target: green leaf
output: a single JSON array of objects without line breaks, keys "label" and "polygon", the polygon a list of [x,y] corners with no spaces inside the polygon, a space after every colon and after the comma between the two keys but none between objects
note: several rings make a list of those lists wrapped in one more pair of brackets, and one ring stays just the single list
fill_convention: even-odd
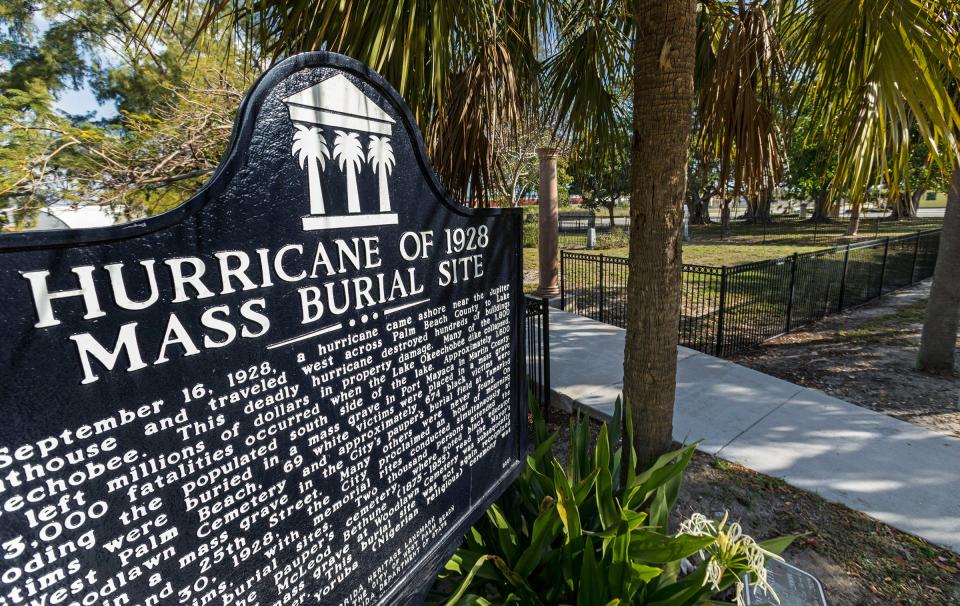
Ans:
[{"label": "green leaf", "polygon": [[559,434],[555,432],[545,439],[538,443],[532,455],[529,455],[537,465],[548,465],[549,461],[552,457],[552,447]]},{"label": "green leaf", "polygon": [[498,544],[503,555],[509,563],[515,562],[519,551],[518,542],[518,536],[516,532],[510,525],[499,506],[495,503],[489,507],[486,513],[488,519],[497,532]]},{"label": "green leaf", "polygon": [[763,541],[757,543],[761,548],[769,552],[779,555],[783,553],[793,542],[799,538],[804,536],[809,533],[799,533],[801,534],[788,535]]},{"label": "green leaf", "polygon": [[[621,465],[626,465],[624,472],[624,487],[630,487],[635,485],[636,481],[636,470],[638,462],[636,451],[634,447],[634,438],[632,414],[628,401],[623,400],[623,417],[624,423],[623,438],[622,442],[624,451],[628,455],[621,459]],[[624,506],[631,507],[629,500],[624,500]]]},{"label": "green leaf", "polygon": [[616,526],[621,521],[621,513],[619,504],[616,501],[612,492],[612,478],[610,472],[604,468],[598,468],[597,485],[596,495],[597,505],[602,527],[606,530]]},{"label": "green leaf", "polygon": [[608,588],[611,594],[626,599],[630,577],[631,565],[629,550],[631,535],[630,531],[623,528],[610,542],[610,547],[603,562],[607,565],[607,572]]},{"label": "green leaf", "polygon": [[529,604],[535,606],[542,604],[537,594],[528,584],[524,579],[523,575],[518,574],[515,570],[511,569],[503,559],[495,556],[492,560],[495,565],[500,571],[506,579],[518,592],[520,597],[523,598],[525,604]]},{"label": "green leaf", "polygon": [[658,489],[650,507],[650,523],[653,527],[661,529],[665,532],[669,531],[669,522],[670,514],[676,503],[683,478],[682,471],[686,466],[685,462],[682,467],[678,466],[679,472],[670,476]]},{"label": "green leaf", "polygon": [[601,427],[596,441],[594,466],[600,468],[610,470],[611,460],[611,452],[610,448],[607,427],[605,422]]},{"label": "green leaf", "polygon": [[641,564],[633,563],[631,565],[632,575],[635,579],[645,583],[649,582],[660,575],[662,571],[662,569]]},{"label": "green leaf", "polygon": [[558,514],[558,509],[555,502],[551,502],[544,511],[540,513],[534,522],[529,544],[520,556],[514,569],[520,576],[529,576],[540,564],[545,554],[549,549],[550,545],[562,530],[563,526]]},{"label": "green leaf", "polygon": [[583,552],[577,599],[577,606],[598,606],[604,603],[606,593],[600,570],[597,563],[595,551],[591,538],[586,536]]},{"label": "green leaf", "polygon": [[609,425],[610,425],[608,448],[610,453],[615,453],[618,447],[621,436],[622,428],[622,422],[623,408],[621,404],[621,397],[616,397],[614,413]]},{"label": "green leaf", "polygon": [[651,494],[673,478],[683,474],[694,454],[698,443],[694,443],[677,450],[662,455],[648,468],[636,476],[631,488],[625,500],[625,506],[632,508],[638,508],[648,499]]},{"label": "green leaf", "polygon": [[648,529],[644,529],[634,533],[630,548],[630,558],[635,561],[664,564],[692,556],[716,541],[713,537],[698,537],[682,534],[671,536],[665,535]]},{"label": "green leaf", "polygon": [[554,462],[554,482],[557,489],[558,502],[557,503],[557,511],[563,524],[567,537],[567,543],[576,538],[580,537],[581,531],[579,512],[573,492],[563,470],[557,462]]},{"label": "green leaf", "polygon": [[695,571],[675,583],[666,585],[658,589],[648,596],[644,606],[686,606],[696,604],[701,599],[712,595],[712,590],[704,585],[706,579],[707,563],[702,563]]},{"label": "green leaf", "polygon": [[482,566],[493,558],[493,556],[486,555],[477,559],[470,571],[461,583],[458,589],[445,604],[445,606],[456,606],[463,597],[470,585]]}]

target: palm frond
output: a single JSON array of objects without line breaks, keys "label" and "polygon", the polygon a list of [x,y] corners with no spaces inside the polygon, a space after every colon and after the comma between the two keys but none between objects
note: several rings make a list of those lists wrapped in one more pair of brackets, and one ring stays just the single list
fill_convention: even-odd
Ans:
[{"label": "palm frond", "polygon": [[[278,58],[309,50],[327,50],[353,57],[371,66],[391,82],[411,108],[427,138],[427,147],[443,181],[455,196],[465,199],[469,189],[479,201],[487,200],[490,174],[495,165],[496,149],[491,146],[489,129],[474,123],[480,118],[488,124],[506,122],[516,124],[524,111],[530,91],[535,91],[538,70],[537,55],[546,20],[544,2],[537,0],[484,0],[467,2],[431,0],[345,0],[326,2],[291,0],[253,3],[243,0],[206,3],[197,36],[207,31],[233,29],[237,38],[257,43],[265,56]],[[147,0],[145,13],[152,19],[169,19],[177,0]]]},{"label": "palm frond", "polygon": [[701,149],[720,161],[720,182],[722,187],[732,176],[735,196],[745,189],[751,194],[772,189],[784,174],[783,146],[777,108],[787,90],[786,59],[779,39],[762,6],[757,3],[739,10],[723,7],[711,13],[706,10],[701,12],[699,57],[702,66],[697,70],[698,98],[697,116],[699,123],[698,142]]},{"label": "palm frond", "polygon": [[601,166],[624,153],[629,122],[629,101],[632,89],[631,50],[635,29],[628,5],[620,0],[560,1],[556,11],[556,51],[545,61],[543,78],[548,118],[558,128],[560,136],[568,142],[581,167]]},{"label": "palm frond", "polygon": [[851,2],[844,0],[817,0],[797,3],[786,16],[788,44],[796,50],[797,78],[805,83],[815,122],[834,135],[833,152],[840,158],[832,189],[832,197],[845,194],[855,206],[860,203],[869,184],[882,178],[892,188],[891,195],[895,195],[907,172],[911,127],[915,128],[935,158],[946,166],[957,153],[956,135],[960,120],[947,86],[951,74],[957,76],[957,31],[949,24],[957,17],[937,3],[920,0],[885,0],[877,2]]}]

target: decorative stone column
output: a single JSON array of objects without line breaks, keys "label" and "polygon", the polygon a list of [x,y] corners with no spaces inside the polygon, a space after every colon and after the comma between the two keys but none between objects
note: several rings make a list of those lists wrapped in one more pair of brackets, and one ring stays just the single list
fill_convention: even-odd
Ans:
[{"label": "decorative stone column", "polygon": [[557,167],[558,150],[554,148],[538,148],[539,170],[539,286],[536,294],[542,297],[551,298],[559,296],[560,292],[559,284],[558,229],[558,200]]}]

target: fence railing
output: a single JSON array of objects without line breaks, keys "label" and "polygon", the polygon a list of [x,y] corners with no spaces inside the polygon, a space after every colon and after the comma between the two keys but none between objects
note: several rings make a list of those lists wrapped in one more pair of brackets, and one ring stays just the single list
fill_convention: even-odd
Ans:
[{"label": "fence railing", "polygon": [[593,228],[598,238],[602,238],[606,234],[610,234],[616,231],[629,232],[630,217],[620,216],[612,219],[608,216],[596,216],[579,213],[560,214],[558,222],[559,245],[561,249],[588,249],[588,235],[589,229]]},{"label": "fence railing", "polygon": [[[771,216],[769,220],[756,222],[733,218],[725,228],[717,221],[707,224],[689,224],[689,242],[693,244],[718,241],[773,245],[788,245],[795,244],[829,246],[841,241],[862,240],[873,240],[901,235],[907,232],[935,229],[942,227],[943,217],[927,217],[893,220],[885,216],[862,217],[859,221],[858,236],[848,236],[850,218],[831,219],[822,221],[802,220],[794,216]],[[615,217],[612,222],[608,215],[591,216],[585,213],[564,213],[559,216],[558,223],[559,244],[561,249],[588,249],[588,230],[594,228],[598,239],[615,232],[630,233],[630,216]]]},{"label": "fence railing", "polygon": [[525,295],[525,319],[526,323],[525,338],[525,362],[529,388],[546,415],[549,411],[550,377],[549,318],[549,303],[547,299]]},{"label": "fence railing", "polygon": [[873,216],[859,218],[857,236],[849,237],[850,219],[846,217],[820,221],[802,219],[794,216],[771,216],[767,221],[752,221],[741,219],[731,219],[725,230],[718,220],[708,224],[690,224],[689,229],[691,242],[729,241],[736,242],[775,245],[800,244],[830,246],[842,240],[876,240],[887,236],[902,235],[908,231],[920,231],[942,227],[942,217],[924,217],[894,220],[884,216]]},{"label": "fence railing", "polygon": [[[939,246],[940,230],[929,230],[911,234],[852,244],[776,259],[731,266],[684,265],[682,273],[679,341],[681,345],[718,356],[731,355],[834,313],[878,298],[885,294],[932,276]],[[626,289],[629,266],[626,258],[561,251],[561,308],[621,327],[626,323]]]}]

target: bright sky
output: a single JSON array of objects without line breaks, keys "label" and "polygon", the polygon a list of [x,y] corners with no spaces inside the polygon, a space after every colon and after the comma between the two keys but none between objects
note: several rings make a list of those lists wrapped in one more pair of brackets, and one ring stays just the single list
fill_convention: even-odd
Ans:
[{"label": "bright sky", "polygon": [[[74,115],[84,114],[95,112],[94,119],[102,119],[111,118],[117,115],[117,110],[114,102],[100,103],[95,97],[87,84],[76,90],[69,89],[62,91],[56,100],[55,107],[61,112]],[[38,10],[34,15],[33,21],[38,30],[38,35],[42,35],[49,27],[49,22]]]},{"label": "bright sky", "polygon": [[113,102],[102,104],[98,101],[88,87],[85,86],[79,90],[66,90],[61,93],[54,106],[63,113],[74,114],[85,114],[92,111],[96,112],[95,119],[111,118],[117,115],[117,109]]}]

